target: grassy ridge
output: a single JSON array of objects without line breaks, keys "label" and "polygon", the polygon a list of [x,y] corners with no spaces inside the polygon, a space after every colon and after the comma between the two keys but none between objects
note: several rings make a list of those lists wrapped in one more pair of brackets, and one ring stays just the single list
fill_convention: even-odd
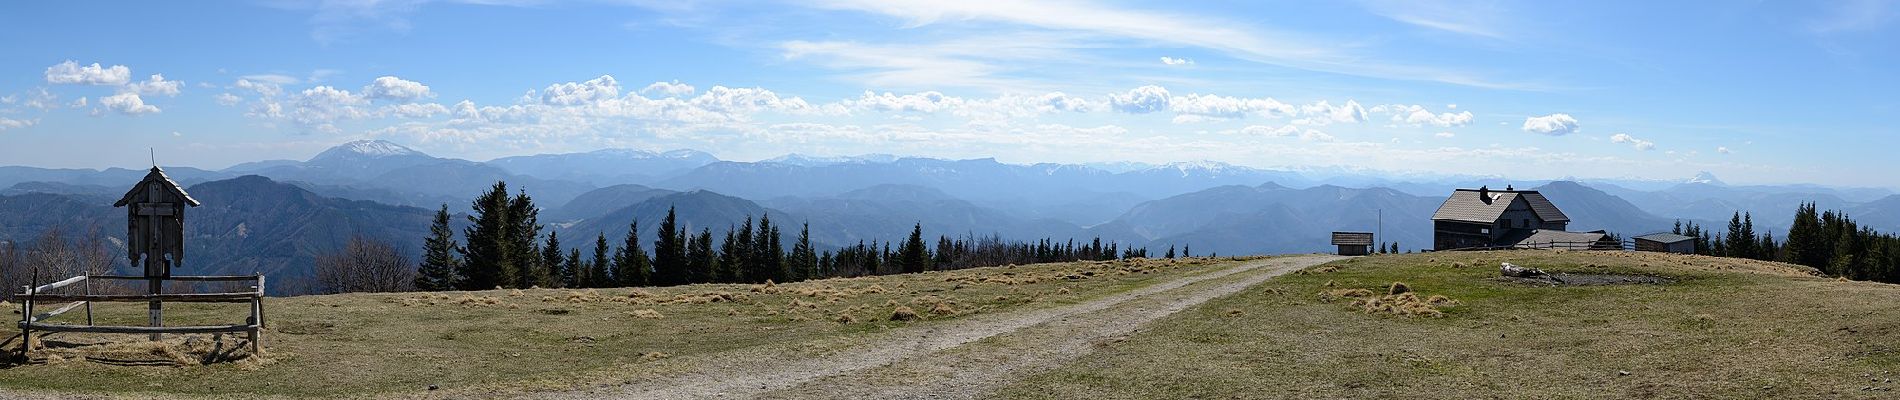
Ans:
[{"label": "grassy ridge", "polygon": [[[1078,302],[1231,265],[1232,261],[1198,260],[1043,264],[771,285],[697,285],[666,288],[578,290],[547,289],[464,292],[311,296],[269,299],[266,361],[177,366],[120,366],[85,360],[103,350],[99,347],[53,348],[47,363],[0,368],[0,389],[70,393],[252,397],[401,396],[423,394],[430,384],[449,394],[565,388],[618,382],[691,370],[697,357],[713,357],[731,350],[765,348],[778,353],[817,354],[900,331],[978,314],[1007,312]],[[169,324],[242,320],[242,307],[177,303],[166,308]],[[162,364],[208,347],[202,335],[196,345],[146,349],[148,354],[114,348],[110,358],[143,357]],[[143,319],[143,305],[116,304],[99,308],[102,323],[137,324]],[[92,337],[57,333],[48,342],[137,341],[135,336]],[[891,317],[900,306],[919,315],[915,321],[892,321]]]},{"label": "grassy ridge", "polygon": [[[1863,389],[1900,386],[1889,373],[1900,368],[1900,286],[1810,278],[1802,268],[1761,262],[1648,254],[1569,252],[1497,252],[1377,256],[1339,262],[1270,281],[1241,294],[1219,299],[1163,320],[1128,341],[1107,345],[1079,361],[1002,388],[1003,398],[1466,398],[1739,397],[1743,398],[1891,396],[1893,392]],[[1320,292],[1361,288],[1383,294],[1392,282],[1404,282],[1420,296],[1442,295],[1458,300],[1437,318],[1362,312],[1343,299],[1322,303]],[[1563,272],[1659,275],[1676,279],[1669,284],[1548,287],[1496,280],[1499,261]]]}]

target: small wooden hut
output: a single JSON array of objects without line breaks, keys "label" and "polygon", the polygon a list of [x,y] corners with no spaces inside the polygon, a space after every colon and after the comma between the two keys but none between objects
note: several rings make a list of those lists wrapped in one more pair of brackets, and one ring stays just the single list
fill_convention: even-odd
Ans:
[{"label": "small wooden hut", "polygon": [[1371,254],[1375,234],[1367,232],[1333,232],[1331,243],[1336,246],[1339,255],[1348,256],[1361,256]]}]

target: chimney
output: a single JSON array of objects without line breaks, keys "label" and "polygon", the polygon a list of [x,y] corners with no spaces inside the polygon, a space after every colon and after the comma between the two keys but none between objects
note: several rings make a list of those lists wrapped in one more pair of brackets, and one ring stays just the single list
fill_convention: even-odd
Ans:
[{"label": "chimney", "polygon": [[1491,202],[1491,199],[1488,187],[1488,185],[1484,185],[1478,189],[1478,193],[1482,202],[1487,203],[1487,204]]},{"label": "chimney", "polygon": [[1514,189],[1512,185],[1511,184],[1507,184],[1506,191],[1514,191]]}]

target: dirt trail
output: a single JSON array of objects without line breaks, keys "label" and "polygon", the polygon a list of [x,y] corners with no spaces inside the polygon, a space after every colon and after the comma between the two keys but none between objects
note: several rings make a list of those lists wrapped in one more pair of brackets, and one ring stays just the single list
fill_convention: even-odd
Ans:
[{"label": "dirt trail", "polygon": [[[1086,353],[1092,344],[1125,336],[1146,323],[1218,297],[1228,295],[1290,271],[1340,259],[1334,256],[1289,256],[1249,262],[1223,270],[1173,280],[1074,305],[1003,314],[978,316],[913,332],[904,332],[857,347],[814,358],[794,359],[731,357],[730,365],[707,365],[693,372],[619,386],[556,394],[538,394],[536,398],[646,398],[685,399],[710,398],[970,398],[980,396],[1025,372],[1066,362]],[[1186,288],[1193,284],[1243,274],[1241,279]],[[984,339],[994,339],[981,346],[962,346]]]}]

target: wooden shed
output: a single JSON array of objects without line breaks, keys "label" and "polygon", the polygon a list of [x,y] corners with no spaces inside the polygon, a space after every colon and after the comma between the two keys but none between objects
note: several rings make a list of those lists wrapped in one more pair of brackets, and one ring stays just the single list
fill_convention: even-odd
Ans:
[{"label": "wooden shed", "polygon": [[1336,246],[1339,255],[1350,256],[1361,256],[1371,254],[1375,234],[1366,232],[1333,232],[1332,235],[1331,243]]},{"label": "wooden shed", "polygon": [[1672,233],[1658,233],[1634,237],[1635,251],[1662,252],[1684,254],[1692,254],[1697,253],[1696,238]]}]

